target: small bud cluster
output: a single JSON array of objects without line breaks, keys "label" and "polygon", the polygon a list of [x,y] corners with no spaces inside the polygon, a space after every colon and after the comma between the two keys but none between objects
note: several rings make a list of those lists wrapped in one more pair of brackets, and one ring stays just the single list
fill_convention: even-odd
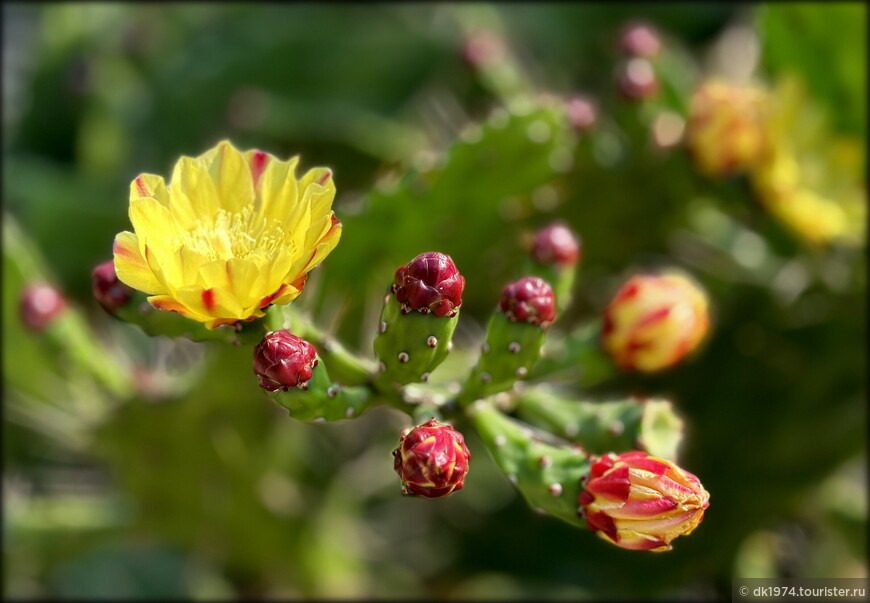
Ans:
[{"label": "small bud cluster", "polygon": [[535,238],[532,250],[532,255],[536,262],[543,265],[573,266],[580,260],[580,242],[573,232],[563,223],[554,223],[538,231]]},{"label": "small bud cluster", "polygon": [[471,456],[461,433],[450,426],[439,422],[433,418],[425,423],[417,426],[401,437],[399,445],[393,452],[394,458],[394,468],[402,480],[403,493],[430,498],[440,498],[462,489],[468,469]]},{"label": "small bud cluster", "polygon": [[95,299],[106,312],[113,314],[120,308],[126,305],[134,293],[133,289],[119,280],[117,276],[113,260],[109,260],[96,266],[92,272],[92,291]]},{"label": "small bud cluster", "polygon": [[465,280],[449,256],[438,252],[427,252],[419,255],[406,265],[399,267],[396,272],[392,291],[398,301],[402,304],[404,312],[418,311],[425,314],[430,312],[438,317],[455,316],[456,310],[461,304],[461,297],[465,284]]},{"label": "small bud cluster", "polygon": [[549,284],[541,278],[528,276],[506,286],[503,290],[499,305],[500,309],[511,322],[525,322],[547,328],[555,319],[555,300],[553,291]]},{"label": "small bud cluster", "polygon": [[315,348],[309,343],[285,330],[279,330],[267,334],[255,348],[253,368],[261,387],[271,392],[279,390],[287,391],[295,387],[305,389],[307,383],[311,378],[318,361]]},{"label": "small bud cluster", "polygon": [[42,332],[47,326],[67,310],[67,303],[64,297],[53,287],[44,283],[28,285],[22,293],[20,300],[20,316],[23,323],[28,329],[34,332]]}]

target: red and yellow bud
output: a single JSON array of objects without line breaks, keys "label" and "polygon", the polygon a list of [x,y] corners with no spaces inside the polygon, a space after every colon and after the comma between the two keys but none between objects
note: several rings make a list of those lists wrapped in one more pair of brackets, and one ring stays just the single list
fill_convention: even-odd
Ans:
[{"label": "red and yellow bud", "polygon": [[767,110],[767,93],[755,86],[740,86],[714,80],[703,84],[692,97],[686,135],[687,147],[700,171],[711,176],[729,176],[753,168],[764,156],[767,146],[766,118]]},{"label": "red and yellow bud", "polygon": [[267,333],[254,349],[253,370],[258,377],[260,386],[268,391],[275,391],[281,389],[285,391],[297,387],[304,389],[318,363],[314,346],[284,329]]},{"label": "red and yellow bud", "polygon": [[539,277],[527,276],[513,283],[508,284],[503,290],[499,306],[500,310],[511,322],[525,322],[547,328],[555,319],[555,298],[553,290],[549,284]]},{"label": "red and yellow bud", "polygon": [[41,332],[53,321],[67,310],[67,303],[64,297],[53,287],[47,284],[40,283],[27,286],[23,291],[20,300],[20,317],[25,326],[33,332]]},{"label": "red and yellow bud", "polygon": [[394,468],[402,480],[404,494],[435,498],[444,497],[462,488],[469,468],[470,453],[465,444],[463,435],[448,425],[440,423],[433,417],[427,422],[415,427],[401,437],[399,445],[393,452],[394,458]]},{"label": "red and yellow bud", "polygon": [[449,256],[438,252],[426,252],[417,256],[406,265],[397,269],[392,289],[397,301],[401,303],[404,312],[417,311],[425,314],[430,312],[439,317],[455,315],[462,302],[461,296],[465,285],[465,280]]},{"label": "red and yellow bud", "polygon": [[672,462],[640,451],[633,451],[616,455],[612,453],[596,458],[591,466],[589,476],[579,497],[579,501],[589,528],[603,538],[622,548],[634,550],[666,551],[672,549],[671,542],[678,536],[690,534],[702,520],[709,503],[709,495],[695,475],[682,469]]},{"label": "red and yellow bud", "polygon": [[637,275],[628,280],[620,289],[605,310],[603,317],[602,336],[602,346],[622,369],[646,372],[654,372],[671,366],[696,349],[705,336],[709,328],[708,300],[704,291],[685,276],[675,273],[666,273],[659,275]]},{"label": "red and yellow bud", "polygon": [[96,300],[105,311],[111,314],[128,303],[133,294],[134,290],[119,280],[115,268],[113,260],[109,260],[96,266],[92,272],[92,292]]},{"label": "red and yellow bud", "polygon": [[535,238],[532,250],[532,255],[536,262],[543,265],[573,266],[580,260],[580,243],[577,237],[566,225],[559,223],[554,223],[538,231]]}]

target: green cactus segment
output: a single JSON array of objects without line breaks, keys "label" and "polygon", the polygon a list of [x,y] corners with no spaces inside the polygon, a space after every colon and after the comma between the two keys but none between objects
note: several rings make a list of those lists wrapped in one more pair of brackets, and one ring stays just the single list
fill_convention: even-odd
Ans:
[{"label": "green cactus segment", "polygon": [[602,402],[576,401],[560,397],[544,387],[526,389],[516,398],[516,413],[520,419],[580,445],[589,452],[600,454],[611,452],[617,453],[640,449],[659,457],[675,460],[683,435],[683,422],[675,412],[671,403],[667,400],[655,399],[643,401],[634,399]]},{"label": "green cactus segment", "polygon": [[291,417],[298,420],[312,422],[335,421],[357,417],[369,407],[373,401],[370,390],[363,386],[347,387],[331,382],[324,362],[318,356],[318,364],[313,368],[311,379],[306,383],[307,389],[295,388],[285,392],[280,391],[270,396],[279,404],[287,408]]},{"label": "green cactus segment", "polygon": [[376,386],[384,392],[410,383],[427,381],[430,373],[447,357],[451,344],[451,339],[459,318],[459,311],[452,317],[439,317],[414,311],[403,315],[401,305],[391,293],[386,299],[380,320],[378,334],[374,342],[374,349],[379,361],[378,373],[375,379]]},{"label": "green cactus segment", "polygon": [[578,513],[578,498],[582,489],[581,480],[588,475],[590,464],[586,454],[578,447],[546,443],[540,440],[531,428],[514,419],[507,417],[487,402],[479,401],[467,408],[467,412],[489,452],[499,467],[519,490],[535,512],[551,515],[577,527],[586,527],[585,521]]},{"label": "green cactus segment", "polygon": [[541,359],[532,372],[531,379],[551,379],[561,377],[568,378],[581,387],[588,388],[605,381],[619,373],[618,368],[601,346],[601,321],[597,320],[582,326],[560,338],[553,338],[548,340]]},{"label": "green cactus segment", "polygon": [[466,405],[480,398],[511,389],[516,382],[527,377],[540,357],[541,349],[546,337],[546,330],[537,325],[524,322],[512,322],[501,312],[494,312],[489,321],[485,339],[478,362],[472,371],[459,398],[461,404]]},{"label": "green cactus segment", "polygon": [[239,322],[236,326],[224,325],[209,331],[203,324],[174,312],[156,309],[147,302],[147,295],[135,290],[127,304],[115,312],[115,316],[121,320],[138,326],[148,335],[175,338],[185,338],[195,341],[222,341],[234,344],[242,344],[255,343],[261,339],[265,332],[262,321]]},{"label": "green cactus segment", "polygon": [[133,378],[126,371],[99,342],[85,320],[84,316],[75,308],[68,308],[47,326],[43,335],[59,353],[70,359],[78,371],[91,375],[107,390],[114,396],[122,399],[130,396],[134,390]]}]

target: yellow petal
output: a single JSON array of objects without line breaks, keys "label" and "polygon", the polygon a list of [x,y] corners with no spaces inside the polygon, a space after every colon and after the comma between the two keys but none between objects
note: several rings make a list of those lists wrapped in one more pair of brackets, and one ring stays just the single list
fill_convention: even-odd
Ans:
[{"label": "yellow petal", "polygon": [[176,312],[188,318],[201,322],[206,322],[211,319],[209,316],[193,311],[174,297],[167,295],[157,295],[148,298],[148,302],[155,308],[160,310]]},{"label": "yellow petal", "polygon": [[255,308],[262,297],[262,293],[265,289],[266,275],[264,269],[266,263],[254,257],[246,258],[232,258],[226,262],[226,270],[228,277],[228,288],[233,291],[239,302],[247,312]]},{"label": "yellow petal", "polygon": [[259,186],[261,206],[258,208],[260,215],[270,219],[274,219],[286,226],[292,222],[291,217],[298,206],[298,187],[295,175],[295,170],[298,163],[298,157],[294,157],[285,162],[280,161],[269,155],[269,161],[259,180]]},{"label": "yellow petal", "polygon": [[169,197],[163,177],[161,176],[149,174],[141,174],[131,182],[130,191],[130,200],[146,197],[150,197],[155,199],[163,205],[168,207],[169,203]]},{"label": "yellow petal", "polygon": [[114,263],[118,278],[128,286],[148,294],[155,294],[164,292],[165,288],[157,279],[140,252],[138,239],[136,235],[128,231],[124,231],[116,235],[113,247]]},{"label": "yellow petal", "polygon": [[154,198],[149,196],[130,200],[129,217],[140,244],[140,251],[144,254],[144,245],[148,244],[152,248],[157,246],[164,248],[168,247],[172,238],[177,236],[178,232],[170,216],[170,210]]},{"label": "yellow petal", "polygon": [[181,228],[185,230],[192,230],[203,223],[212,224],[220,208],[219,199],[215,185],[206,167],[198,160],[188,157],[181,157],[175,165],[170,184],[170,207],[173,217]]},{"label": "yellow petal", "polygon": [[202,164],[208,171],[215,185],[221,206],[231,212],[239,211],[254,201],[254,190],[250,164],[243,155],[227,141],[222,141],[216,147],[199,158]]}]

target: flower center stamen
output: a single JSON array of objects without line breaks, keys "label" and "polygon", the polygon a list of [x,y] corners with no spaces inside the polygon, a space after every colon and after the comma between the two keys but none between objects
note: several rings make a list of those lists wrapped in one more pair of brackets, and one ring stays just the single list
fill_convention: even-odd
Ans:
[{"label": "flower center stamen", "polygon": [[295,247],[292,240],[278,221],[265,219],[261,216],[254,217],[253,206],[247,206],[238,212],[230,212],[225,209],[220,209],[211,222],[200,223],[193,229],[185,233],[173,241],[173,246],[177,248],[184,247],[212,260],[226,260],[232,258],[244,258],[258,249],[273,255],[281,247],[289,247],[291,252],[295,254]]}]

